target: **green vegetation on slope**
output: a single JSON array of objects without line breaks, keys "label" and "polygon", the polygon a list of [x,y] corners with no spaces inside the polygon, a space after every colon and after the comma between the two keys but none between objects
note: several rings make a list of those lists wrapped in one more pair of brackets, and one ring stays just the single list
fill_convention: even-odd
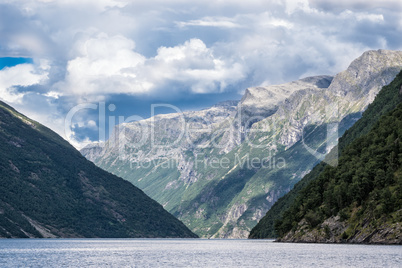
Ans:
[{"label": "green vegetation on slope", "polygon": [[141,191],[130,183],[99,168],[85,158],[67,142],[49,129],[22,115],[0,101],[0,237],[196,237],[189,229]]},{"label": "green vegetation on slope", "polygon": [[[370,130],[378,121],[380,117],[394,109],[401,101],[402,72],[400,72],[391,84],[385,87],[380,91],[375,100],[367,109],[363,114],[362,118],[348,130],[345,133],[339,141],[340,152],[343,157],[344,148],[356,139],[369,132]],[[327,169],[331,169],[331,167],[327,167],[323,162],[319,164],[307,175],[287,194],[278,200],[274,205],[252,230],[249,237],[252,238],[271,238],[277,236],[274,226],[275,222],[283,216],[284,212],[290,208],[302,190],[311,182],[317,180],[320,174]],[[282,235],[291,225],[293,227],[295,223],[283,222],[278,224],[278,227],[281,231]],[[287,228],[283,227],[287,224]],[[338,148],[333,149],[337,150]]]},{"label": "green vegetation on slope", "polygon": [[[201,228],[192,230],[201,236],[206,236],[212,232],[224,234],[230,233],[234,225],[238,232],[248,233],[249,228],[254,226],[257,222],[255,218],[256,210],[266,211],[270,208],[265,204],[274,201],[289,191],[302,175],[304,170],[311,170],[318,160],[305,149],[300,141],[288,149],[275,155],[273,160],[278,162],[264,163],[265,167],[260,167],[253,168],[246,165],[242,168],[238,167],[231,172],[218,182],[212,180],[192,202],[181,203],[182,211],[191,212],[181,218],[189,227],[202,225],[212,227],[204,231]],[[310,125],[305,128],[305,142],[312,148],[316,149],[321,152],[325,151],[326,141],[325,132],[328,126],[324,124],[316,126]],[[340,122],[339,131],[341,134],[357,120],[355,114],[349,116]],[[264,154],[251,149],[242,151],[254,153],[250,158]],[[236,215],[240,211],[244,211],[240,217],[225,218],[225,215]],[[267,200],[267,193],[271,199]],[[284,162],[280,162],[279,159],[284,159]],[[281,165],[285,163],[286,169]],[[190,217],[195,214],[198,217]],[[287,181],[282,178],[289,178]],[[225,219],[224,221],[218,219]],[[194,203],[199,205],[195,206]]]},{"label": "green vegetation on slope", "polygon": [[280,219],[283,214],[283,212],[287,210],[293,202],[300,190],[302,189],[322,171],[325,166],[325,163],[320,163],[314,167],[312,171],[303,178],[302,180],[295,184],[294,188],[278,200],[271,208],[267,213],[250,232],[249,238],[258,239],[269,238],[273,238],[278,237],[275,228],[275,222]]},{"label": "green vegetation on slope", "polygon": [[283,218],[276,223],[276,228],[280,236],[283,236],[293,229],[297,229],[300,221],[304,219],[311,228],[315,228],[326,219],[335,216],[339,216],[341,221],[346,221],[349,228],[342,235],[343,240],[354,237],[357,228],[361,228],[372,221],[374,225],[389,221],[393,223],[402,221],[402,215],[399,211],[402,207],[402,139],[402,103],[397,108],[387,115],[383,116],[371,131],[357,139],[345,148],[336,168],[327,166],[317,179],[311,182],[302,190],[289,209],[284,213]]}]

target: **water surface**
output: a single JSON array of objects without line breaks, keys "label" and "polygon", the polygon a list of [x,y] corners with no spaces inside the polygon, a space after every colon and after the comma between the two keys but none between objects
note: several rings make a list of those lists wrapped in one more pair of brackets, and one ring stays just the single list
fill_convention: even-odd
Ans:
[{"label": "water surface", "polygon": [[402,246],[362,245],[316,244],[301,244],[275,243],[269,240],[214,240],[192,239],[2,239],[0,243],[0,267],[138,267],[310,267],[314,266],[329,267],[402,267]]}]

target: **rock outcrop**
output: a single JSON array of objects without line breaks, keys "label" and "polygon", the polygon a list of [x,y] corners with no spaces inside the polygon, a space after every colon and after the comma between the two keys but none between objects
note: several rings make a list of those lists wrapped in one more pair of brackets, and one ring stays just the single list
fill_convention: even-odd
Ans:
[{"label": "rock outcrop", "polygon": [[[398,244],[402,245],[402,226],[401,222],[392,223],[387,222],[377,226],[367,219],[363,223],[362,225],[352,226],[343,221],[341,221],[339,216],[332,217],[324,221],[318,228],[311,230],[306,221],[300,221],[297,231],[288,233],[286,236],[277,240],[277,242],[308,243],[345,243],[368,244],[386,244],[393,245]],[[349,236],[348,232],[350,230],[354,233]]]}]

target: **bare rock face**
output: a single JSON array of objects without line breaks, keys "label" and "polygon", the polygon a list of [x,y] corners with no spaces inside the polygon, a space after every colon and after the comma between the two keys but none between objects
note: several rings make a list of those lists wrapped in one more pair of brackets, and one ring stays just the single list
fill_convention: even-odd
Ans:
[{"label": "bare rock face", "polygon": [[278,110],[285,105],[287,100],[298,93],[304,95],[304,92],[310,90],[319,90],[328,88],[333,78],[332,76],[323,75],[304,78],[299,80],[279,85],[264,86],[247,88],[237,107],[237,112],[233,120],[231,129],[225,133],[224,137],[220,144],[224,144],[223,148],[220,152],[228,153],[237,146],[244,142],[247,137],[248,133],[256,123],[268,118],[278,113]]},{"label": "bare rock face", "polygon": [[[402,51],[377,50],[365,52],[362,56],[353,61],[347,69],[334,77],[325,75],[310,77],[284,84],[248,88],[240,102],[231,101],[219,104],[204,110],[156,116],[145,120],[117,126],[114,135],[103,145],[83,148],[82,154],[99,166],[128,180],[143,190],[181,220],[201,237],[213,237],[245,238],[250,230],[274,203],[281,196],[291,189],[335,144],[339,135],[338,128],[339,122],[348,116],[356,114],[356,121],[360,114],[374,98],[381,88],[391,82],[402,68]],[[322,141],[313,135],[310,140],[317,141],[315,145],[325,147],[322,153],[308,159],[301,151],[304,147],[293,147],[304,141],[306,129],[310,126],[318,127],[326,126],[327,130]],[[285,155],[285,166],[278,165],[278,160],[266,169],[248,165],[253,158],[269,160],[281,155]],[[349,123],[349,128],[354,121]]]},{"label": "bare rock face", "polygon": [[239,104],[242,109],[242,113],[246,116],[259,117],[265,118],[275,113],[278,109],[279,105],[297,91],[309,89],[322,88],[328,88],[333,78],[334,77],[322,75],[324,76],[319,76],[309,77],[288,83],[262,87],[254,87],[246,89],[244,95]]},{"label": "bare rock face", "polygon": [[104,143],[93,143],[91,144],[90,144],[80,150],[81,154],[85,155],[85,157],[89,160],[93,162],[100,157],[101,157],[103,150]]},{"label": "bare rock face", "polygon": [[[400,222],[392,223],[384,223],[380,226],[372,226],[369,220],[364,221],[362,225],[353,226],[341,221],[339,216],[326,219],[318,228],[311,229],[304,219],[300,222],[296,231],[291,231],[282,238],[277,240],[280,242],[312,243],[347,243],[380,244],[402,244],[402,226]],[[349,230],[353,230],[353,235],[348,237],[347,232]]]},{"label": "bare rock face", "polygon": [[395,73],[398,73],[400,69],[400,63],[402,59],[402,51],[376,50],[378,51],[368,51],[351,63],[348,69],[336,75],[328,90],[330,90],[351,100],[360,100],[362,95],[368,95],[368,98],[365,98],[365,104],[367,105],[373,101],[375,96],[378,92],[378,85],[388,85],[395,77]]}]

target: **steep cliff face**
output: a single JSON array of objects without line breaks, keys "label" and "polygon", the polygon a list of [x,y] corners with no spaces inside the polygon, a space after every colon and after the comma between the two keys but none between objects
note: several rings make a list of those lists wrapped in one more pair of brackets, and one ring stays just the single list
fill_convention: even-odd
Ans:
[{"label": "steep cliff face", "polygon": [[247,89],[242,99],[238,104],[220,105],[202,111],[165,115],[117,127],[115,136],[106,142],[100,153],[98,147],[86,148],[81,152],[99,166],[130,181],[159,202],[169,211],[178,217],[197,234],[207,237],[246,237],[250,230],[278,198],[290,190],[336,143],[337,138],[359,118],[361,113],[382,87],[391,81],[402,67],[402,52],[380,50],[367,52],[353,62],[349,68],[335,77],[325,76],[310,77],[282,85],[252,88]]}]

